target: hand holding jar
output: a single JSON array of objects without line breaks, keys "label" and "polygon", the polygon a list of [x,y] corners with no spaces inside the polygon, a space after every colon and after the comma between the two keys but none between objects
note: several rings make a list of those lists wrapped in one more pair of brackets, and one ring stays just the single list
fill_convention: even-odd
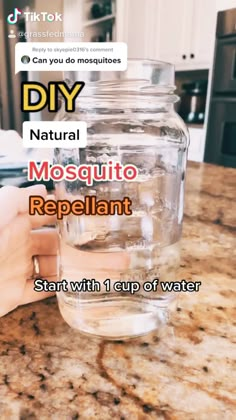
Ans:
[{"label": "hand holding jar", "polygon": [[4,315],[18,306],[45,298],[50,297],[53,293],[38,293],[34,291],[33,278],[38,275],[46,277],[50,280],[55,280],[57,271],[57,258],[58,238],[55,229],[51,228],[38,229],[45,225],[54,224],[55,220],[50,216],[29,216],[28,211],[29,196],[36,194],[46,197],[47,192],[43,185],[32,186],[33,187],[19,189],[11,186],[3,187],[0,191],[0,265],[1,269],[0,286],[0,316]]},{"label": "hand holding jar", "polygon": [[[54,225],[56,220],[51,216],[29,215],[29,197],[33,195],[39,195],[43,198],[47,198],[47,193],[45,187],[41,185],[25,188],[18,188],[10,186],[4,187],[0,189],[0,263],[1,270],[0,285],[0,316],[3,316],[17,307],[32,302],[50,297],[56,293],[47,290],[39,291],[35,290],[34,279],[39,278],[45,279],[50,283],[58,281],[57,269],[58,263],[57,257],[58,251],[58,235],[57,230],[53,227],[45,227],[45,225]],[[92,269],[100,269],[105,266],[111,269],[115,267],[126,268],[128,264],[128,258],[123,254],[117,254],[113,260],[105,254],[95,254],[88,252],[74,253],[72,249],[68,256],[72,264],[76,262],[82,270],[88,267]]]}]

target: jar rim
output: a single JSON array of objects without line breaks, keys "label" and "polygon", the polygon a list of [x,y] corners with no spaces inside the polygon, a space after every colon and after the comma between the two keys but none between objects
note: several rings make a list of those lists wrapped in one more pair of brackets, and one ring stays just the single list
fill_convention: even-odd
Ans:
[{"label": "jar rim", "polygon": [[124,71],[89,71],[65,72],[65,76],[67,76],[67,83],[70,85],[79,80],[85,82],[85,87],[81,92],[80,97],[101,94],[107,95],[116,92],[132,95],[139,94],[146,96],[147,95],[173,94],[175,89],[174,78],[174,66],[173,64],[161,61],[146,59],[128,59],[127,64],[127,69]]}]

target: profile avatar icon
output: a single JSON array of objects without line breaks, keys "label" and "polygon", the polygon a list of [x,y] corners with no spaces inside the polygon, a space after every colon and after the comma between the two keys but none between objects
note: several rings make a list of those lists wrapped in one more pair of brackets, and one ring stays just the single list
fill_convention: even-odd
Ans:
[{"label": "profile avatar icon", "polygon": [[8,33],[8,38],[14,39],[15,37],[16,39],[16,35],[14,31],[15,30],[10,30],[9,35]]},{"label": "profile avatar icon", "polygon": [[26,56],[22,56],[21,61],[23,64],[28,64],[30,61],[30,57],[25,55]]}]

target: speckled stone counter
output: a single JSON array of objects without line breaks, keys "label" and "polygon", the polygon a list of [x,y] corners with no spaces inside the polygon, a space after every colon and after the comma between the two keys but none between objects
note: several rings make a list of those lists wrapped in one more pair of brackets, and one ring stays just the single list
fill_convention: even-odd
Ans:
[{"label": "speckled stone counter", "polygon": [[68,327],[59,314],[55,298],[19,308],[0,320],[0,420],[18,420],[53,419],[57,420],[100,419],[141,420],[145,419],[190,420],[234,420],[236,416],[236,362],[236,266],[235,250],[236,246],[236,170],[203,164],[192,163],[188,166],[181,274],[184,279],[202,282],[199,293],[180,293],[178,304],[167,327],[162,333],[126,342],[103,342],[82,336]]}]

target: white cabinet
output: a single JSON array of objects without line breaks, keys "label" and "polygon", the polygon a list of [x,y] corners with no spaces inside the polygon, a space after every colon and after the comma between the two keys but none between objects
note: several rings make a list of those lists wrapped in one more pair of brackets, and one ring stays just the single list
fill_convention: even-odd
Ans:
[{"label": "white cabinet", "polygon": [[205,141],[205,129],[203,128],[196,128],[190,127],[189,130],[190,139],[190,143],[188,151],[188,160],[190,160],[198,162],[203,162],[204,157]]},{"label": "white cabinet", "polygon": [[[175,64],[177,70],[209,69],[211,65],[213,54],[217,12],[217,0],[121,0],[117,0],[117,40],[126,42],[128,45],[128,56],[131,58],[147,58],[160,60],[170,62]],[[230,0],[221,0],[223,3]]]},{"label": "white cabinet", "polygon": [[191,9],[190,6],[191,0],[180,0],[176,1],[170,0],[157,0],[156,11],[155,9],[156,21],[154,34],[155,58],[164,61],[170,62],[179,65],[186,60],[190,49],[189,45],[190,38],[189,40],[190,22],[189,17],[191,13]]},{"label": "white cabinet", "polygon": [[236,8],[236,0],[216,0],[217,6],[217,10],[220,11],[229,9],[234,8]]},{"label": "white cabinet", "polygon": [[142,0],[117,0],[117,41],[122,42],[126,42],[128,47],[128,58],[139,58],[143,59],[154,58],[154,33],[156,14],[156,8],[157,0],[146,0],[145,2]]},{"label": "white cabinet", "polygon": [[215,0],[208,1],[204,0],[192,0],[192,25],[190,33],[191,37],[189,56],[190,61],[193,68],[210,68],[213,58],[216,27],[217,13]]},{"label": "white cabinet", "polygon": [[211,65],[213,54],[216,23],[216,0],[178,0],[173,2],[172,0],[158,0],[159,4],[158,17],[159,24],[157,30],[157,35],[158,41],[155,53],[155,58],[161,60],[173,62],[177,70],[207,69]]}]

